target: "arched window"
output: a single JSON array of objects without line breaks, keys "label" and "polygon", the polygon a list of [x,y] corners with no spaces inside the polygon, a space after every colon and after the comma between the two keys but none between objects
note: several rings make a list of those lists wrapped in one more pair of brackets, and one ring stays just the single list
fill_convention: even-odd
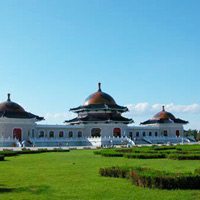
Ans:
[{"label": "arched window", "polygon": [[59,131],[59,136],[61,139],[64,135],[64,132],[63,131]]},{"label": "arched window", "polygon": [[149,132],[149,136],[152,136],[152,132]]},{"label": "arched window", "polygon": [[72,138],[73,136],[73,132],[71,131],[69,131],[69,137]]},{"label": "arched window", "polygon": [[155,137],[159,136],[158,135],[157,131],[156,133],[155,131]]},{"label": "arched window", "polygon": [[146,133],[144,131],[143,133],[143,137],[145,137]]},{"label": "arched window", "polygon": [[129,136],[132,140],[133,134],[132,132],[129,132]]},{"label": "arched window", "polygon": [[179,137],[180,135],[180,134],[179,130],[176,130],[176,137]]},{"label": "arched window", "polygon": [[113,136],[116,137],[121,137],[121,129],[119,128],[114,128],[113,131]]},{"label": "arched window", "polygon": [[49,137],[52,138],[54,137],[54,131],[50,131],[49,133]]},{"label": "arched window", "polygon": [[15,138],[20,141],[22,140],[22,129],[18,128],[15,128],[13,131],[13,138]]},{"label": "arched window", "polygon": [[139,132],[136,132],[136,137],[139,137]]},{"label": "arched window", "polygon": [[101,129],[99,128],[92,128],[91,131],[91,137],[101,137]]},{"label": "arched window", "polygon": [[82,137],[82,132],[80,130],[78,133],[78,137]]},{"label": "arched window", "polygon": [[44,131],[40,131],[39,134],[39,138],[44,137]]},{"label": "arched window", "polygon": [[167,137],[168,135],[168,134],[167,130],[164,130],[164,136]]}]

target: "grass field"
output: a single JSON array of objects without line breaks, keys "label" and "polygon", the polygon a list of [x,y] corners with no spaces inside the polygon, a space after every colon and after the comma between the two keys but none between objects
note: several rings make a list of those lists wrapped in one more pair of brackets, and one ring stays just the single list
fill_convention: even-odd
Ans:
[{"label": "grass field", "polygon": [[200,161],[198,160],[187,161],[183,160],[153,159],[129,159],[121,157],[105,157],[93,154],[93,150],[75,150],[65,153],[46,153],[40,154],[22,155],[14,157],[6,157],[6,161],[0,161],[0,199],[5,200],[16,199],[14,200],[29,199],[46,200],[50,199],[67,200],[71,199],[78,200],[94,200],[98,199],[127,200],[152,200],[177,200],[183,199],[188,200],[200,199],[200,190],[160,190],[137,187],[133,185],[125,179],[116,178],[102,177],[99,174],[99,168],[119,165],[138,166],[145,167],[174,172],[193,172],[196,168],[200,167]]}]

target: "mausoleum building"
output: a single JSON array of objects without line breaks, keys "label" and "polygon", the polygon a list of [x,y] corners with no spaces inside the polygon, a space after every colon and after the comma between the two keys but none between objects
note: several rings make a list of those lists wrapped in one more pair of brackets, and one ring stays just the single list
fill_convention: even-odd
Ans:
[{"label": "mausoleum building", "polygon": [[128,112],[128,108],[125,106],[121,106],[117,104],[113,97],[102,91],[100,82],[98,86],[98,91],[92,94],[86,99],[82,105],[75,108],[71,108],[70,111],[77,114],[76,118],[65,121],[63,125],[48,125],[38,124],[39,121],[44,120],[44,118],[26,111],[24,108],[10,99],[10,94],[8,94],[8,100],[0,104],[0,146],[6,147],[9,146],[15,146],[19,145],[23,142],[24,144],[38,146],[90,146],[113,145],[118,145],[127,144],[131,145],[142,144],[152,144],[175,143],[186,142],[184,143],[194,142],[193,138],[184,137],[184,130],[183,126],[189,122],[178,118],[177,118],[172,114],[166,111],[163,105],[162,111],[153,116],[153,118],[143,122],[141,122],[139,126],[133,126],[133,120],[123,116],[123,113]]}]

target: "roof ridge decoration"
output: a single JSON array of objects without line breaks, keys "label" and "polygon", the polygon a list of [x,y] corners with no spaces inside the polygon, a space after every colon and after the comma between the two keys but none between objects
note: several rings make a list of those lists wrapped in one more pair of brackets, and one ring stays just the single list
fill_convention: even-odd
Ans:
[{"label": "roof ridge decoration", "polygon": [[8,97],[7,101],[11,101],[10,97],[11,95],[9,92],[7,95]]},{"label": "roof ridge decoration", "polygon": [[99,82],[98,85],[98,92],[102,92],[101,87],[101,82]]}]

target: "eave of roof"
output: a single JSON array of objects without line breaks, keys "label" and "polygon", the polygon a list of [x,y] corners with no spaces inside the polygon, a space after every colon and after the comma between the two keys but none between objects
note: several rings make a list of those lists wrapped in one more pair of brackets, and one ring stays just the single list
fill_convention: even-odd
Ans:
[{"label": "eave of roof", "polygon": [[91,105],[82,106],[76,107],[78,108],[71,108],[70,111],[77,112],[87,111],[96,110],[116,110],[125,112],[128,111],[128,108],[123,106],[116,105],[100,104],[89,104]]},{"label": "eave of roof", "polygon": [[181,119],[175,118],[176,119],[171,120],[173,119],[152,119],[139,123],[142,125],[153,124],[157,124],[170,123],[185,124],[189,123],[190,122]]},{"label": "eave of roof", "polygon": [[31,119],[35,118],[40,121],[40,120],[44,120],[44,118],[42,117],[40,117],[31,113],[27,112],[13,112],[1,111],[0,114],[0,119],[1,117],[14,118],[27,119]]},{"label": "eave of roof", "polygon": [[67,120],[64,122],[68,123],[79,122],[79,123],[84,122],[108,122],[106,123],[113,122],[118,122],[127,123],[131,123],[134,121],[131,119],[125,118],[121,116],[119,117],[112,117],[108,118],[108,117],[91,116],[88,116],[80,118],[78,117],[71,120]]}]

